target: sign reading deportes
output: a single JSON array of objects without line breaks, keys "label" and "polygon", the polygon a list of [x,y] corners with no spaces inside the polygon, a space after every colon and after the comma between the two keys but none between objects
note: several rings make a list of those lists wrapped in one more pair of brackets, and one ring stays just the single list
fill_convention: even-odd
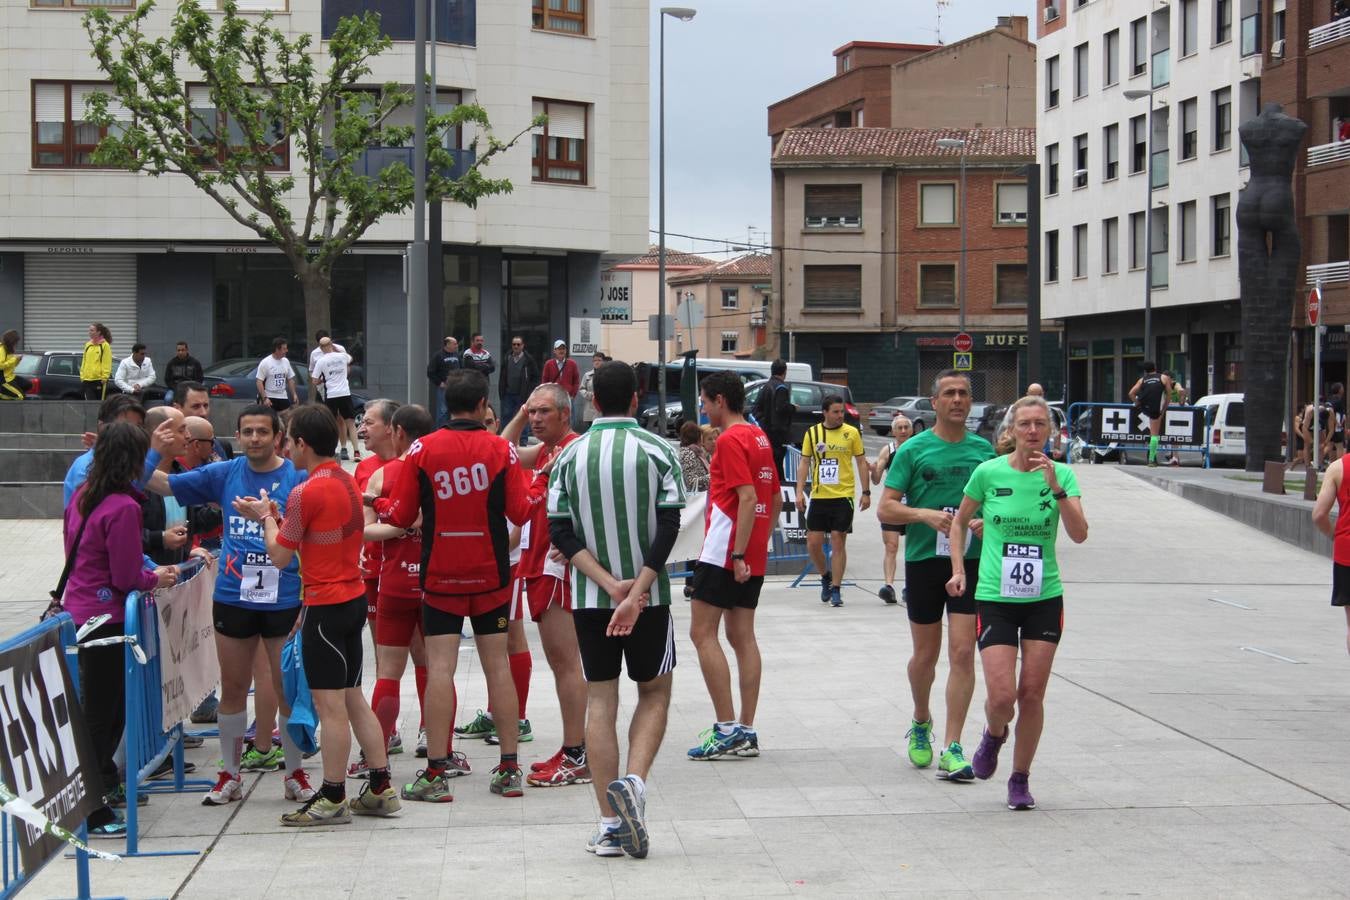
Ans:
[{"label": "sign reading deportes", "polygon": [[[101,804],[104,788],[79,703],[63,658],[59,631],[51,630],[32,642],[0,653],[0,777],[19,797],[35,806],[48,820],[72,831]],[[62,841],[25,822],[18,830],[21,861],[25,871],[35,872],[44,860],[64,847]]]}]

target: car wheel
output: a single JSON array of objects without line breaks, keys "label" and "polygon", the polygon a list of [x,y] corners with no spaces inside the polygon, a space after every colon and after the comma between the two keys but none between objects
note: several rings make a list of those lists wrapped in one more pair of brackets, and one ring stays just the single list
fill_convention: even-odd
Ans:
[{"label": "car wheel", "polygon": [[888,437],[890,432],[886,429],[877,427],[874,427],[873,430],[878,436],[884,437]]}]

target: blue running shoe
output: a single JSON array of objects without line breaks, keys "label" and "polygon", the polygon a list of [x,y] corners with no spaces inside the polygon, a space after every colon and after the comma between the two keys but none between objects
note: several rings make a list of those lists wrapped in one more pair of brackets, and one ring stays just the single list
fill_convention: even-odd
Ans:
[{"label": "blue running shoe", "polygon": [[837,608],[842,607],[843,603],[840,588],[836,586],[831,588],[830,603],[831,607]]},{"label": "blue running shoe", "polygon": [[822,576],[821,599],[821,603],[830,603],[832,588],[830,577],[826,576]]},{"label": "blue running shoe", "polygon": [[723,733],[715,726],[700,733],[700,745],[689,750],[687,756],[692,760],[715,760],[734,753],[748,745],[748,740],[742,729],[738,726],[728,733]]}]

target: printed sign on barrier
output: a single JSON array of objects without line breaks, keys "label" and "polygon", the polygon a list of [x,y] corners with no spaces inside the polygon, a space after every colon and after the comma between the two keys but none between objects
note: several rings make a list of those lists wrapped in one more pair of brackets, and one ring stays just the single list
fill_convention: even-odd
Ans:
[{"label": "printed sign on barrier", "polygon": [[219,674],[212,616],[212,600],[216,576],[214,569],[203,568],[194,576],[174,587],[156,592],[158,643],[160,649],[162,701],[162,729],[167,732],[177,724],[189,718],[192,712],[217,685]]}]

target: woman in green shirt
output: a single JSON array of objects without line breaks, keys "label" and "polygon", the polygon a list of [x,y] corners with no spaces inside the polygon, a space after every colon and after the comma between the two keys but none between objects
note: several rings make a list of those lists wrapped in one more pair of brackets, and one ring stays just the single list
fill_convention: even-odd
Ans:
[{"label": "woman in green shirt", "polygon": [[[965,571],[961,564],[968,526],[978,510],[984,523],[978,583],[976,588],[978,640],[987,692],[986,708],[987,726],[971,764],[977,778],[988,779],[996,771],[999,750],[1007,738],[1015,715],[1017,721],[1012,774],[1008,784],[1008,807],[1015,810],[1035,808],[1027,780],[1044,723],[1043,701],[1063,623],[1062,590],[1055,550],[1061,518],[1067,535],[1077,544],[1087,539],[1088,528],[1072,468],[1047,457],[1042,451],[1054,420],[1043,398],[1025,397],[1013,404],[1011,433],[1015,443],[1012,453],[984,462],[973,471],[950,530],[951,560],[958,561],[946,588],[952,597],[965,592]],[[1020,678],[1017,669],[1019,644],[1022,658]]]}]

